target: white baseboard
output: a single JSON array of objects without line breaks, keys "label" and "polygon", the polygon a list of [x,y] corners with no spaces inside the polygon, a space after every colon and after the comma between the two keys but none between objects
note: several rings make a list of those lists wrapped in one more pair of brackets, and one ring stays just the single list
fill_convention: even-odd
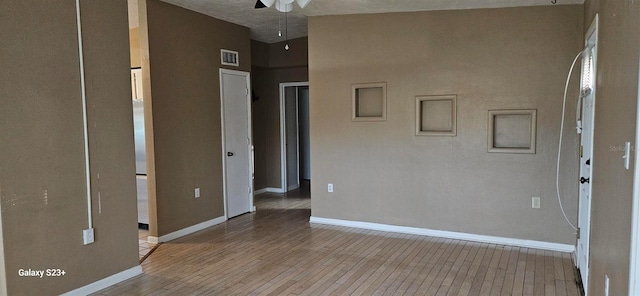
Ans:
[{"label": "white baseboard", "polygon": [[63,294],[63,296],[88,295],[96,292],[129,279],[139,275],[143,273],[142,267],[139,265],[134,267],[115,274],[106,278],[97,281],[90,284],[68,292]]},{"label": "white baseboard", "polygon": [[488,243],[531,248],[572,253],[575,251],[575,246],[566,244],[511,238],[455,232],[428,229],[375,223],[316,217],[310,217],[310,218],[310,223],[333,225],[382,231],[420,235],[447,238]]},{"label": "white baseboard", "polygon": [[264,188],[260,189],[254,191],[254,195],[256,195],[269,192],[270,193],[285,193],[283,192],[285,191],[280,188],[266,187],[268,188]]},{"label": "white baseboard", "polygon": [[148,243],[157,243],[170,241],[210,227],[224,222],[227,220],[226,217],[222,216],[217,218],[197,224],[159,237],[151,236],[148,237]]}]

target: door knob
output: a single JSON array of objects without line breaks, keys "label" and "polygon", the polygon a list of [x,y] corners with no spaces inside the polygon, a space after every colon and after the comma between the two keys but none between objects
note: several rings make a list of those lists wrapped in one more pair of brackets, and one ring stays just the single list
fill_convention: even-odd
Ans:
[{"label": "door knob", "polygon": [[587,183],[589,183],[589,178],[587,178],[581,177],[580,179],[580,183],[582,184]]},{"label": "door knob", "polygon": [[233,152],[229,152],[228,151],[227,156],[229,156],[229,157],[234,155],[234,153]]}]

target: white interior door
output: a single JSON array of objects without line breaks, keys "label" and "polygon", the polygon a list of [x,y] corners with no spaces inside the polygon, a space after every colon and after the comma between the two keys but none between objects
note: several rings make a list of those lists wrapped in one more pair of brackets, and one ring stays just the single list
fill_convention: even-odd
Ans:
[{"label": "white interior door", "polygon": [[250,103],[249,90],[249,73],[230,70],[220,69],[221,89],[223,144],[224,189],[227,219],[252,211],[253,207],[251,171]]},{"label": "white interior door", "polygon": [[582,279],[584,286],[588,283],[589,244],[590,238],[590,219],[592,178],[591,175],[591,170],[593,163],[592,155],[593,139],[593,124],[594,106],[592,96],[588,96],[584,98],[583,109],[583,130],[581,139],[582,153],[580,160],[580,174],[579,219],[578,223],[579,231],[579,237],[577,243],[577,263]]},{"label": "white interior door", "polygon": [[595,87],[597,47],[597,17],[588,32],[587,37],[587,49],[583,56],[583,60],[581,80],[582,114],[582,127],[580,157],[580,181],[578,222],[579,234],[576,250],[576,261],[580,274],[585,292],[588,293],[589,260],[590,240],[591,197],[592,191],[592,169],[594,164],[593,153],[593,143],[595,108]]}]

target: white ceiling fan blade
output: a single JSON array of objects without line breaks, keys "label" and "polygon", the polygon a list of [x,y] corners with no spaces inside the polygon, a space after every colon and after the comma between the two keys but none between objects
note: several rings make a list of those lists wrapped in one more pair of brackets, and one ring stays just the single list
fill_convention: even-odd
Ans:
[{"label": "white ceiling fan blade", "polygon": [[296,2],[300,7],[301,8],[305,8],[306,6],[311,0],[296,0]]},{"label": "white ceiling fan blade", "polygon": [[262,2],[266,7],[270,7],[274,4],[276,0],[260,0],[260,2]]},{"label": "white ceiling fan blade", "polygon": [[278,0],[276,1],[280,2],[284,4],[291,4],[295,1],[293,0]]}]

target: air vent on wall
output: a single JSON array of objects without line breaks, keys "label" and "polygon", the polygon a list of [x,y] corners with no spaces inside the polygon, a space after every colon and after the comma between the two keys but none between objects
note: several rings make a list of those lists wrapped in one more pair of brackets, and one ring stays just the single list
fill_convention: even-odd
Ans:
[{"label": "air vent on wall", "polygon": [[239,61],[238,52],[224,49],[221,49],[221,64],[224,65],[235,66],[239,66]]}]

